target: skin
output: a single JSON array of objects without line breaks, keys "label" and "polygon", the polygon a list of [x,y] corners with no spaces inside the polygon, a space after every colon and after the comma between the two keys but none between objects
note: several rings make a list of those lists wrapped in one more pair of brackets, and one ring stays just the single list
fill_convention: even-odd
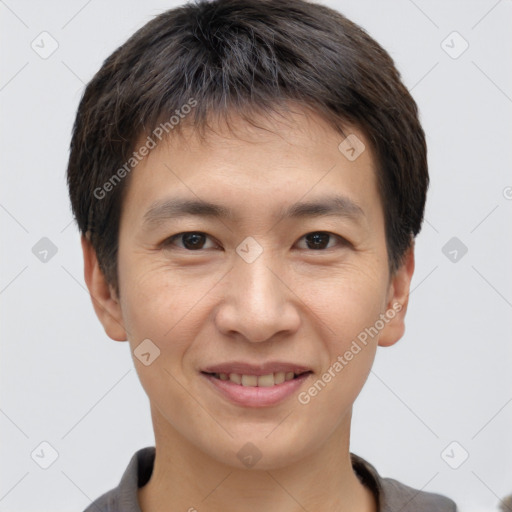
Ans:
[{"label": "skin", "polygon": [[[234,118],[229,131],[221,122],[202,142],[189,127],[155,148],[132,173],[121,216],[118,259],[119,297],[104,279],[89,241],[82,236],[86,280],[97,315],[110,339],[129,342],[132,352],[147,337],[160,348],[160,356],[147,367],[134,357],[135,367],[150,401],[156,444],[155,466],[149,483],[139,490],[139,502],[143,512],[199,510],[222,511],[375,511],[375,499],[354,475],[349,458],[351,408],[371,369],[377,345],[388,346],[401,339],[414,263],[412,246],[396,273],[389,275],[383,211],[376,183],[375,162],[365,136],[355,128],[347,129],[365,143],[366,150],[353,162],[337,149],[343,138],[314,113],[302,110],[283,118],[263,118],[257,122],[268,130],[258,129]],[[307,405],[300,404],[295,394],[273,407],[251,408],[235,405],[218,394],[199,372],[207,365],[229,361],[287,361],[306,365],[313,371],[299,391],[307,390],[351,345],[353,340],[397,302],[402,309]],[[154,202],[172,196],[207,200],[234,209],[236,220],[192,217],[165,220],[150,230],[143,223],[144,215]],[[363,213],[358,219],[329,216],[276,220],[275,213],[297,202],[317,199],[337,193],[358,204]],[[264,251],[250,264],[235,252],[238,245],[251,235]],[[194,231],[208,235],[199,249],[186,249],[187,237],[163,244],[171,235]],[[250,441],[263,456],[252,469],[245,466],[236,455]],[[319,250],[304,236],[316,231],[334,233]]]}]

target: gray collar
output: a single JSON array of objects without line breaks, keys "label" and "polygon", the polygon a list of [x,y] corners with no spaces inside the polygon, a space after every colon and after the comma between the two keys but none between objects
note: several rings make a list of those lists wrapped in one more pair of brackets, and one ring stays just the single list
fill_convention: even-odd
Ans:
[{"label": "gray collar", "polygon": [[[379,512],[395,512],[399,510],[403,512],[456,512],[456,504],[451,500],[442,496],[413,489],[395,480],[387,478],[381,478],[374,467],[359,456],[351,454],[352,466],[360,481],[372,491],[377,501]],[[155,455],[155,447],[147,447],[137,451],[131,459],[124,473],[118,486],[100,497],[83,512],[141,512],[138,500],[138,489],[146,484],[151,476]]]}]

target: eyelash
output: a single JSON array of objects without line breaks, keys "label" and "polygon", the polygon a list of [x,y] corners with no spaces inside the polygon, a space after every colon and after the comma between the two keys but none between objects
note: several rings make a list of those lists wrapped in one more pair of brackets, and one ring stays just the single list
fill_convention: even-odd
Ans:
[{"label": "eyelash", "polygon": [[[174,242],[177,239],[189,234],[203,235],[208,238],[212,238],[204,232],[196,231],[190,231],[188,232],[182,232],[174,235],[170,237],[163,241],[161,245],[167,249],[171,246],[175,245]],[[299,240],[301,240],[310,235],[318,234],[330,236],[331,238],[334,237],[338,241],[338,245],[342,247],[347,246],[351,246],[352,244],[344,238],[340,236],[330,232],[322,231],[314,231],[306,234],[302,236]],[[329,247],[322,249],[303,249],[305,250],[317,252],[324,252],[331,249],[333,249],[336,247]],[[200,248],[196,250],[192,250],[182,247],[177,246],[178,249],[184,250],[188,252],[198,252],[204,250],[208,250]],[[330,238],[327,246],[331,240]]]}]

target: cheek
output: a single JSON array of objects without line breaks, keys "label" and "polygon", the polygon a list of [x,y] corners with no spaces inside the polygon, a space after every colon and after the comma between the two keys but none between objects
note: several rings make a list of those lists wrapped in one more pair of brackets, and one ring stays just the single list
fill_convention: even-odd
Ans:
[{"label": "cheek", "polygon": [[133,348],[142,340],[148,338],[154,341],[160,348],[163,355],[172,353],[173,359],[187,349],[187,345],[206,318],[206,307],[208,294],[212,291],[218,278],[211,275],[195,275],[174,269],[167,268],[159,262],[149,264],[141,258],[132,260],[125,268],[130,270],[122,274],[123,292],[123,316],[129,332],[129,338]]},{"label": "cheek", "polygon": [[306,413],[310,419],[312,431],[325,432],[327,430],[331,432],[338,428],[360,392],[370,372],[375,356],[379,334],[373,329],[381,313],[386,290],[386,279],[370,279],[368,274],[353,274],[351,279],[332,280],[329,287],[315,287],[311,292],[309,304],[321,322],[316,324],[324,326],[319,338],[326,357],[322,358],[322,369],[297,398],[302,407],[309,408]]},{"label": "cheek", "polygon": [[[129,331],[129,340],[135,367],[142,385],[152,404],[157,410],[164,411],[169,421],[178,418],[183,411],[188,397],[179,383],[183,383],[182,370],[185,355],[190,348],[191,342],[195,336],[196,326],[200,325],[202,312],[200,299],[208,288],[206,282],[201,289],[185,286],[185,282],[177,273],[165,272],[160,269],[138,267],[134,263],[130,268],[130,272],[124,274],[123,314]],[[143,359],[139,359],[137,354],[151,352],[151,362],[147,366]],[[149,349],[144,348],[144,352],[137,347],[148,347],[146,340],[152,340]],[[175,398],[169,400],[170,395]],[[153,360],[153,351],[156,356]]]},{"label": "cheek", "polygon": [[374,324],[379,317],[386,302],[387,282],[387,275],[376,270],[367,270],[363,272],[359,269],[353,268],[338,272],[334,271],[327,280],[321,279],[317,281],[313,279],[303,283],[308,286],[301,293],[308,299],[304,301],[317,317],[322,320],[321,324],[325,327],[325,333],[332,349],[340,350],[366,328]]},{"label": "cheek", "polygon": [[351,272],[346,271],[337,275],[332,275],[327,287],[325,282],[309,288],[307,305],[321,322],[315,322],[323,329],[318,338],[325,356],[322,360],[323,369],[317,377],[316,385],[308,391],[304,399],[314,401],[313,407],[317,408],[318,414],[323,414],[327,411],[335,417],[348,407],[355,400],[368,376],[375,356],[379,334],[374,328],[383,310],[387,287],[387,274],[368,271],[362,272],[354,268]]}]

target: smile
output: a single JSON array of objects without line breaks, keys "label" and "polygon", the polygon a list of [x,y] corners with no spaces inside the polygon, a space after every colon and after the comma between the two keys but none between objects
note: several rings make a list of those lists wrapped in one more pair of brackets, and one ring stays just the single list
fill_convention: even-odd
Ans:
[{"label": "smile", "polygon": [[250,365],[242,363],[231,363],[207,368],[199,373],[214,391],[223,398],[236,405],[246,407],[266,407],[277,405],[296,393],[313,372],[306,367],[289,364]]},{"label": "smile", "polygon": [[293,372],[277,372],[259,376],[257,375],[240,374],[236,373],[215,373],[211,374],[213,377],[222,381],[229,381],[242,386],[251,387],[270,387],[281,384],[284,382],[292,380],[302,374],[296,374]]}]

